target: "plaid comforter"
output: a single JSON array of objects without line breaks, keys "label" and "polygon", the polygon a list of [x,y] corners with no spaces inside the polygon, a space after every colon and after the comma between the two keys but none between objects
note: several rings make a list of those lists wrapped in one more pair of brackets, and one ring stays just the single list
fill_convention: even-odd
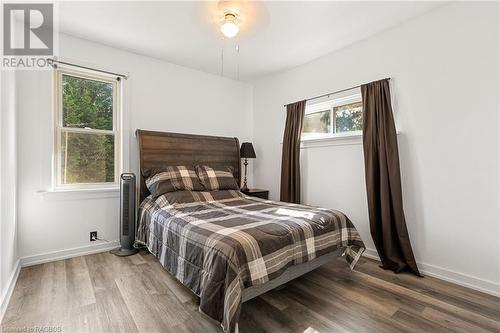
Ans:
[{"label": "plaid comforter", "polygon": [[343,248],[346,259],[352,269],[365,248],[357,230],[343,213],[333,210],[265,200],[246,196],[237,190],[205,192],[179,191],[167,193],[154,200],[149,196],[140,206],[137,243],[146,245],[151,253],[157,257],[162,265],[182,283],[200,297],[200,311],[219,322],[225,332],[234,332],[241,308],[241,296],[244,288],[263,284],[281,275],[288,267],[312,260],[324,254]]}]

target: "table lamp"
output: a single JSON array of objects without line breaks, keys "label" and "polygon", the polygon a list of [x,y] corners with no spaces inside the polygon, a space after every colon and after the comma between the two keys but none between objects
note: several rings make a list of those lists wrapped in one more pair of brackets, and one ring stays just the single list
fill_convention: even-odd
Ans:
[{"label": "table lamp", "polygon": [[244,183],[242,188],[241,189],[242,192],[248,191],[247,182],[247,172],[248,158],[256,158],[256,156],[252,143],[248,142],[244,142],[241,146],[240,153],[241,158],[244,158],[244,169],[245,167],[244,176]]}]

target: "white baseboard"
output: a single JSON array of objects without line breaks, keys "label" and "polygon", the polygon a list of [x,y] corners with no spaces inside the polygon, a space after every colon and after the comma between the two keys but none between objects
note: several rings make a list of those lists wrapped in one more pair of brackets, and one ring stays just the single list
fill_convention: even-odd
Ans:
[{"label": "white baseboard", "polygon": [[[427,275],[433,277],[449,282],[499,297],[500,297],[500,283],[498,283],[469,275],[457,272],[433,265],[417,262],[418,269],[423,275]],[[376,250],[367,248],[362,256],[379,261],[380,259]]]},{"label": "white baseboard", "polygon": [[78,247],[69,249],[54,251],[36,255],[24,257],[20,259],[21,267],[25,267],[49,262],[54,261],[76,257],[96,253],[103,252],[119,247],[119,241],[111,241],[109,242]]},{"label": "white baseboard", "polygon": [[500,284],[493,281],[487,280],[469,275],[457,272],[443,268],[428,264],[421,263],[417,263],[419,269],[423,274],[447,281],[456,284],[472,289],[496,296],[500,298]]},{"label": "white baseboard", "polygon": [[10,277],[9,278],[5,291],[1,296],[0,301],[0,324],[2,321],[4,316],[11,297],[18,278],[21,266],[20,264],[20,260],[17,260],[15,267]]},{"label": "white baseboard", "polygon": [[366,248],[363,254],[364,258],[365,257],[379,261],[380,261],[380,259],[376,250],[372,249]]}]

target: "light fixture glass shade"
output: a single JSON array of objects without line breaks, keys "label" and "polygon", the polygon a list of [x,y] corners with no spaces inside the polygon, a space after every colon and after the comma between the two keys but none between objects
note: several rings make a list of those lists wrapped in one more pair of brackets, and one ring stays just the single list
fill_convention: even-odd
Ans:
[{"label": "light fixture glass shade", "polygon": [[224,20],[224,22],[221,27],[221,31],[226,37],[231,38],[237,35],[239,31],[239,28],[236,21],[236,16],[232,14],[226,14]]}]

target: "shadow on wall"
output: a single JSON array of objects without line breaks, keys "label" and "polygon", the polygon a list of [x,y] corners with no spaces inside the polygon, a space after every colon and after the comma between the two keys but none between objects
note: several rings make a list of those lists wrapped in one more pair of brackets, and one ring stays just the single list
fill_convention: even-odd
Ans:
[{"label": "shadow on wall", "polygon": [[416,261],[421,263],[420,247],[416,246],[418,238],[418,244],[426,244],[426,233],[423,214],[422,191],[421,187],[422,181],[418,168],[418,156],[415,155],[415,150],[411,150],[411,146],[407,135],[403,133],[398,133],[398,144],[402,183],[403,202],[408,230],[412,244]]}]

